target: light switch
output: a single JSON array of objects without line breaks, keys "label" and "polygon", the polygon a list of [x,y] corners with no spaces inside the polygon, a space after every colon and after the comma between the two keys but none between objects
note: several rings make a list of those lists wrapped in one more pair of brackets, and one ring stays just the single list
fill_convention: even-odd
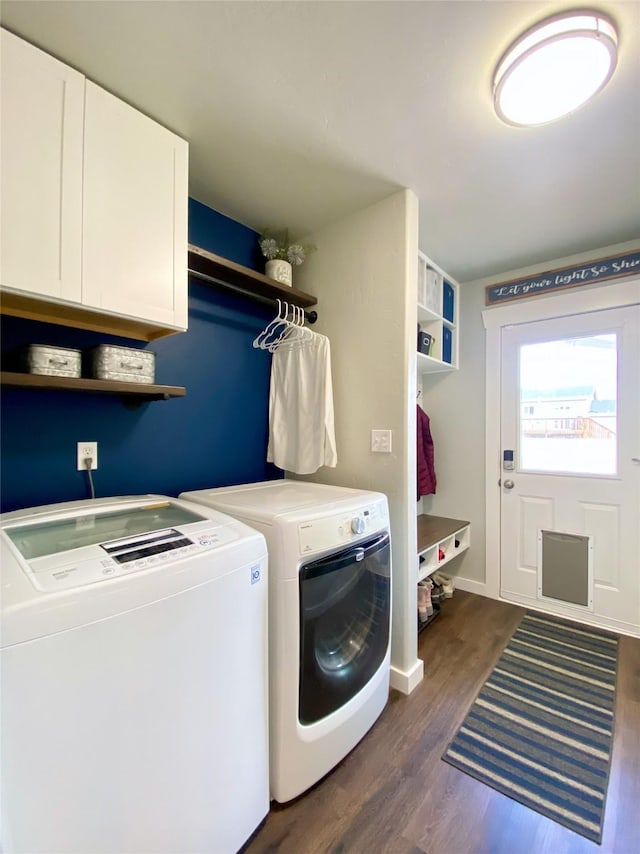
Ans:
[{"label": "light switch", "polygon": [[371,429],[371,451],[381,453],[391,453],[392,449],[392,431],[388,429]]}]

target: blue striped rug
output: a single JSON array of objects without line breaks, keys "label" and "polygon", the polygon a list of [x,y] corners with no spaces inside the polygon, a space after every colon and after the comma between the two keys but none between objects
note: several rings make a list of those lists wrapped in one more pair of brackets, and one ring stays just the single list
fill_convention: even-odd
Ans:
[{"label": "blue striped rug", "polygon": [[617,637],[600,630],[534,612],[526,613],[442,758],[447,762],[504,794],[595,842],[600,844],[612,748],[617,657]]}]

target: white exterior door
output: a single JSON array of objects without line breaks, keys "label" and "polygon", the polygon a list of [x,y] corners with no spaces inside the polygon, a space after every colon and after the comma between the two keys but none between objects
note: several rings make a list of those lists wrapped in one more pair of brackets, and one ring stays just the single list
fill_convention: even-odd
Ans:
[{"label": "white exterior door", "polygon": [[640,621],[640,305],[502,327],[501,342],[501,453],[513,451],[513,470],[503,460],[500,490],[500,595],[505,598],[636,634]]}]

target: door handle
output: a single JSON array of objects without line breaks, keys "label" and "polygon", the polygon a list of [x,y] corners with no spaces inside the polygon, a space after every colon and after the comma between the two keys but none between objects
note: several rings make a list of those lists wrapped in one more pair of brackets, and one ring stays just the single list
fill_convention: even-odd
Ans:
[{"label": "door handle", "polygon": [[509,490],[514,488],[514,481],[509,479],[508,479],[503,482],[504,488]]},{"label": "door handle", "polygon": [[632,457],[631,460],[632,462],[636,463],[640,463],[640,457]]}]

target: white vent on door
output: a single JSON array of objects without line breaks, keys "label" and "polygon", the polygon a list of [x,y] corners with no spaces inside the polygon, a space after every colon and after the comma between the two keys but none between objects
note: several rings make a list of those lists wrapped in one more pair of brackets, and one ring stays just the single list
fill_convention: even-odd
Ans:
[{"label": "white vent on door", "polygon": [[589,610],[593,610],[593,546],[592,537],[556,531],[540,530],[538,536],[538,598],[551,599]]}]

